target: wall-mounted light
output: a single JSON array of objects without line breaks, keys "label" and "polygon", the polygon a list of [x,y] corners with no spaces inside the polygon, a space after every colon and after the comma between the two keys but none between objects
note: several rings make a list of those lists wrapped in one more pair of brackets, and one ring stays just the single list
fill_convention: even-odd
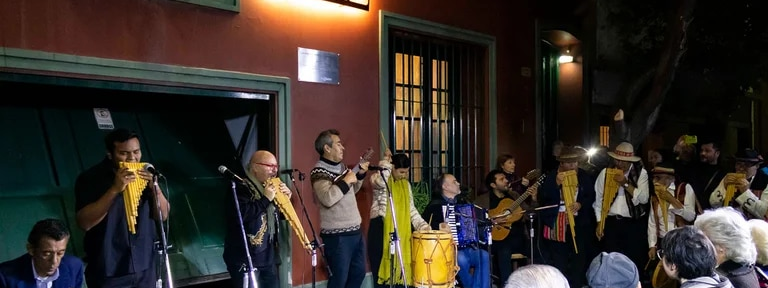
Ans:
[{"label": "wall-mounted light", "polygon": [[324,0],[331,2],[360,9],[368,11],[369,9],[370,0]]},{"label": "wall-mounted light", "polygon": [[567,49],[566,52],[559,57],[558,62],[562,64],[563,63],[569,63],[573,62],[573,57],[571,54],[570,49]]}]

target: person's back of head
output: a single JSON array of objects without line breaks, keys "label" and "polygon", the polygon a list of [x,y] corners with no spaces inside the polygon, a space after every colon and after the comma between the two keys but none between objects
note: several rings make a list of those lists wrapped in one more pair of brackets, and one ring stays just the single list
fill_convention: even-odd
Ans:
[{"label": "person's back of head", "polygon": [[665,262],[665,267],[669,267],[673,268],[671,277],[677,279],[685,279],[689,280],[701,277],[714,276],[716,263],[715,248],[711,241],[697,228],[693,226],[684,226],[670,231],[662,238],[661,249],[658,253]]},{"label": "person's back of head", "polygon": [[752,219],[748,221],[750,227],[751,233],[755,246],[757,250],[757,263],[761,265],[768,265],[768,222],[760,219]]},{"label": "person's back of head", "polygon": [[587,271],[587,277],[588,285],[592,288],[639,288],[640,286],[638,269],[634,263],[626,256],[620,253],[615,252],[609,253],[603,252],[593,259]]},{"label": "person's back of head", "polygon": [[504,288],[570,288],[567,280],[563,274],[556,268],[549,265],[531,264],[522,267],[516,270],[510,275]]}]

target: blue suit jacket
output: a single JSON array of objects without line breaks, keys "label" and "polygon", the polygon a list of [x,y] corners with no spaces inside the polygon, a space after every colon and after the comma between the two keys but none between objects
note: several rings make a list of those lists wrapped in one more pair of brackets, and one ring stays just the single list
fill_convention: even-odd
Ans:
[{"label": "blue suit jacket", "polygon": [[[0,263],[0,288],[36,288],[36,282],[33,271],[30,254],[24,254],[23,256],[6,262]],[[84,264],[80,259],[74,256],[66,255],[62,258],[59,268],[59,278],[53,282],[52,288],[82,288],[84,281]]]}]

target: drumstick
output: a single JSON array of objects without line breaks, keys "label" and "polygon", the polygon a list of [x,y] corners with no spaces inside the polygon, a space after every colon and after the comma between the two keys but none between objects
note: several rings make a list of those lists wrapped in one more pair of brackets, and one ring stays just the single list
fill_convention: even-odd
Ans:
[{"label": "drumstick", "polygon": [[385,150],[389,149],[387,143],[385,139],[382,131],[380,129],[380,133],[381,139],[385,147]]}]

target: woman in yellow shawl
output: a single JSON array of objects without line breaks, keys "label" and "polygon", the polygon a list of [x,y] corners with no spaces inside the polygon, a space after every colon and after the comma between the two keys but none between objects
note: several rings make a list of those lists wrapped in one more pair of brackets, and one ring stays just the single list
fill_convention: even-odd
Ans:
[{"label": "woman in yellow shawl", "polygon": [[[403,285],[403,278],[401,274],[401,266],[405,269],[406,285],[413,286],[413,280],[411,268],[411,236],[412,228],[418,230],[431,230],[427,222],[423,219],[414,205],[411,187],[408,179],[410,164],[410,160],[406,154],[398,154],[392,155],[390,151],[386,151],[385,159],[379,162],[379,166],[387,169],[371,176],[371,182],[373,187],[374,195],[371,210],[371,218],[368,233],[368,258],[374,280],[375,287],[388,287],[392,278],[395,284]],[[391,261],[389,252],[390,242],[390,233],[395,230],[389,200],[389,193],[391,189],[397,223],[397,234],[402,254],[402,259],[405,265],[401,265],[399,256],[396,252],[394,256],[395,272],[395,277],[391,277]]]}]

